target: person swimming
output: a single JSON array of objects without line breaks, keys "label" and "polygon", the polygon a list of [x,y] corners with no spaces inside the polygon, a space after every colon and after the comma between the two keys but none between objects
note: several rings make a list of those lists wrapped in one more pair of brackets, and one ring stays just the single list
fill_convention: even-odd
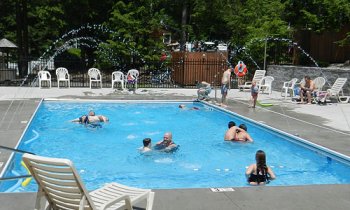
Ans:
[{"label": "person swimming", "polygon": [[86,115],[83,115],[80,117],[72,120],[71,122],[76,122],[92,128],[100,128],[103,126],[99,123],[102,122],[108,122],[109,120],[108,118],[102,115],[95,115],[95,112],[91,111]]},{"label": "person swimming", "polygon": [[187,105],[183,104],[180,104],[178,107],[178,108],[186,110],[199,110],[199,108],[197,107],[193,107],[189,108],[185,106]]}]

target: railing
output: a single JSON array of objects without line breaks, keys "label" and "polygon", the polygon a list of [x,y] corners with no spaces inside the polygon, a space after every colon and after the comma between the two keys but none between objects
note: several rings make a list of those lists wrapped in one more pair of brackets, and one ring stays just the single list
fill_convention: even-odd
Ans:
[{"label": "railing", "polygon": [[[205,60],[207,61],[197,61],[193,60],[185,61],[179,59],[164,63],[158,61],[139,64],[131,64],[121,69],[99,68],[102,75],[102,88],[111,88],[112,74],[113,71],[122,71],[126,76],[127,70],[134,68],[140,71],[140,75],[138,81],[138,87],[143,88],[196,88],[195,81],[205,81],[215,86],[219,87],[220,85],[222,74],[228,67],[226,62],[221,60],[215,61]],[[18,71],[17,64],[8,65],[5,69],[0,67],[0,86],[22,86],[26,87],[31,86],[38,86],[37,74],[41,67],[45,66],[45,61],[41,61],[44,63],[36,63],[36,65],[28,65],[28,69],[23,77],[20,77]],[[89,67],[80,62],[64,61],[55,61],[54,68],[63,67],[68,69],[70,76],[70,87],[89,87],[89,77],[87,73]],[[57,80],[55,71],[52,67],[50,71],[52,78],[51,77],[52,87],[57,87]],[[232,81],[233,88],[237,87],[237,79],[233,73]]]}]

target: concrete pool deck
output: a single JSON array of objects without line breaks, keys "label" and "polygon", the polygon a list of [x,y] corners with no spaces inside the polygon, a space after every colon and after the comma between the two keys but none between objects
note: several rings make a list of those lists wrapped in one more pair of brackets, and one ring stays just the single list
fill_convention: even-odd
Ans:
[{"label": "concrete pool deck", "polygon": [[[209,188],[199,189],[156,190],[153,210],[173,210],[178,209],[199,210],[220,209],[224,210],[235,209],[343,209],[349,209],[350,203],[350,185],[310,185],[300,186],[274,187],[270,186],[234,188],[234,192],[212,192]],[[259,100],[273,104],[273,106],[264,108],[260,107],[254,109],[246,107],[250,96],[249,92],[240,92],[236,90],[230,90],[228,97],[228,105],[227,109],[246,117],[259,121],[276,128],[297,136],[345,155],[350,156],[350,104],[344,104],[338,103],[325,106],[311,105],[301,105],[293,103],[288,99],[284,101],[279,92],[274,92],[270,95],[260,94]],[[2,115],[0,119],[0,144],[4,146],[15,147],[25,128],[36,108],[41,98],[76,99],[136,100],[148,99],[169,100],[173,99],[180,100],[191,100],[196,98],[196,89],[139,89],[134,93],[130,91],[123,91],[108,89],[96,89],[80,88],[60,89],[54,88],[48,89],[9,87],[0,87],[0,108]],[[0,193],[0,210],[5,209],[34,209],[35,193]],[[0,162],[6,162],[9,152],[0,148]],[[216,93],[217,101],[221,97],[219,89]],[[215,101],[215,90],[210,95],[213,101]]]}]

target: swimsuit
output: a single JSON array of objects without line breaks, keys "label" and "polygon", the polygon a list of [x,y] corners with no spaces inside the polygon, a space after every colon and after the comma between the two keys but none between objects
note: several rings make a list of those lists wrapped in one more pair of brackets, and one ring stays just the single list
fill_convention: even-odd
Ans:
[{"label": "swimsuit", "polygon": [[257,96],[258,94],[258,87],[256,86],[252,86],[251,89],[251,95],[253,96]]},{"label": "swimsuit", "polygon": [[264,182],[268,183],[269,179],[268,175],[266,174],[260,174],[258,168],[257,170],[257,174],[250,174],[249,179],[248,177],[248,182],[257,182],[259,184],[260,182]]},{"label": "swimsuit", "polygon": [[[162,150],[166,148],[171,145],[175,144],[173,141],[171,144],[167,145],[163,143],[159,144],[160,145],[156,145],[155,144],[154,149],[158,150]],[[171,149],[167,151],[163,150],[166,152],[173,152],[177,150],[179,146],[178,144],[176,147],[174,147]]]},{"label": "swimsuit", "polygon": [[[88,115],[85,115],[83,116],[81,117],[79,117],[79,123],[86,124],[90,123],[89,122]],[[84,121],[83,118],[85,116]]]},{"label": "swimsuit", "polygon": [[221,87],[221,94],[227,94],[228,90],[228,85],[226,84],[222,84]]}]

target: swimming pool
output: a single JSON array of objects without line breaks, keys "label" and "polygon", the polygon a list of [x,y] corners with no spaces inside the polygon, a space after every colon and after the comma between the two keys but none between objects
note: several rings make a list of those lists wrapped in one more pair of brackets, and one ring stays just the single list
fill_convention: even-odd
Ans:
[{"label": "swimming pool", "polygon": [[[126,102],[58,101],[43,101],[26,130],[17,149],[29,151],[43,156],[67,158],[72,160],[80,173],[89,190],[96,189],[105,183],[114,181],[127,185],[138,187],[157,189],[224,187],[238,187],[247,186],[244,174],[246,166],[254,162],[254,154],[259,148],[267,152],[267,161],[277,175],[277,179],[269,184],[277,186],[320,184],[350,184],[350,168],[347,160],[324,151],[318,150],[315,145],[303,143],[299,138],[290,136],[254,122],[236,114],[223,111],[207,104],[175,101],[170,102],[130,101]],[[148,155],[140,154],[137,149],[142,146],[142,139],[149,136],[154,143],[161,139],[165,131],[172,131],[174,140],[180,147],[176,153],[165,153],[155,152]],[[244,123],[248,126],[248,130],[255,142],[251,144],[243,143],[223,142],[223,136],[227,128],[227,124],[231,119],[238,124]],[[107,115],[110,119],[110,123],[104,124],[102,128],[88,129],[81,125],[69,122],[92,109],[98,114]],[[8,181],[1,184],[0,191],[35,191],[37,186],[33,180],[28,186],[22,187],[18,181]],[[21,155],[17,154],[11,161],[5,173],[5,177],[27,173],[20,163]],[[179,103],[186,103],[187,107],[196,106],[200,110],[183,110],[178,108]]]}]

